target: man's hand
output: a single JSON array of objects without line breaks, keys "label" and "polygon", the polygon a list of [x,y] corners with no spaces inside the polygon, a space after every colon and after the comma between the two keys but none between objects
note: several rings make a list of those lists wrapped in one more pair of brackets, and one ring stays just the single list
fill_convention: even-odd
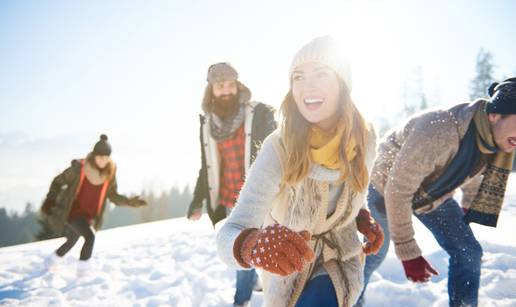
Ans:
[{"label": "man's hand", "polygon": [[414,259],[403,261],[402,262],[405,272],[407,279],[411,281],[416,282],[424,283],[429,281],[432,275],[439,275],[438,271],[434,268],[421,256]]}]

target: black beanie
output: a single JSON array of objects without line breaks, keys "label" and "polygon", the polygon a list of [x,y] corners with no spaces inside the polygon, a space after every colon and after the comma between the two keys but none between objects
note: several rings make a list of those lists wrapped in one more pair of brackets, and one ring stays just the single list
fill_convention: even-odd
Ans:
[{"label": "black beanie", "polygon": [[511,78],[507,79],[500,83],[495,82],[489,87],[488,92],[490,98],[486,108],[487,113],[493,113],[497,114],[506,115],[516,114],[516,76]]},{"label": "black beanie", "polygon": [[96,143],[94,147],[93,152],[96,155],[105,155],[109,156],[110,155],[112,150],[111,147],[110,143],[108,141],[108,137],[104,134],[103,133],[100,137],[100,140]]}]

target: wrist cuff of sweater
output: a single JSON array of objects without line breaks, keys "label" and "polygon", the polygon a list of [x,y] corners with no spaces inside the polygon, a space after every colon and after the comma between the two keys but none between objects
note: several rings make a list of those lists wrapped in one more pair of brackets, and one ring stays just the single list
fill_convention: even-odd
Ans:
[{"label": "wrist cuff of sweater", "polygon": [[235,240],[233,247],[233,255],[236,260],[242,267],[247,268],[251,268],[250,260],[251,250],[256,241],[255,239],[258,234],[257,228],[247,228],[242,231]]},{"label": "wrist cuff of sweater", "polygon": [[412,239],[409,241],[403,242],[401,243],[395,242],[395,251],[398,258],[402,261],[404,261],[414,259],[420,256],[422,256],[422,253],[420,249],[415,240],[416,239]]}]

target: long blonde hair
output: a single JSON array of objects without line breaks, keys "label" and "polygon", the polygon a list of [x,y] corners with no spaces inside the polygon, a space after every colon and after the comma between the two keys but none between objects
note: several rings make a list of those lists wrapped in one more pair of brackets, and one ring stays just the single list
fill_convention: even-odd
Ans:
[{"label": "long blonde hair", "polygon": [[[364,191],[369,181],[369,177],[365,161],[366,155],[366,145],[370,130],[371,129],[351,99],[349,92],[343,81],[339,77],[340,92],[339,107],[337,111],[340,115],[338,120],[344,122],[344,129],[343,136],[340,147],[340,169],[342,176],[341,180],[349,180],[352,190],[359,192]],[[281,119],[281,138],[287,153],[285,164],[285,169],[282,180],[282,184],[293,185],[299,182],[308,174],[311,164],[309,149],[309,141],[311,125],[302,115],[299,111],[296,104],[291,90],[289,90],[280,107]],[[345,148],[351,138],[354,138],[356,142],[356,156],[352,161],[348,161],[345,157]]]}]

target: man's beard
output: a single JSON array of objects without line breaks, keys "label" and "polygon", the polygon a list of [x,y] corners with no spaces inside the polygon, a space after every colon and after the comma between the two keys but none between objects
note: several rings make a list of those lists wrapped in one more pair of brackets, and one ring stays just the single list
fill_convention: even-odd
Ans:
[{"label": "man's beard", "polygon": [[229,94],[231,95],[223,95],[218,97],[214,97],[213,102],[213,112],[218,116],[223,119],[229,117],[233,115],[238,111],[239,105],[238,95]]}]

